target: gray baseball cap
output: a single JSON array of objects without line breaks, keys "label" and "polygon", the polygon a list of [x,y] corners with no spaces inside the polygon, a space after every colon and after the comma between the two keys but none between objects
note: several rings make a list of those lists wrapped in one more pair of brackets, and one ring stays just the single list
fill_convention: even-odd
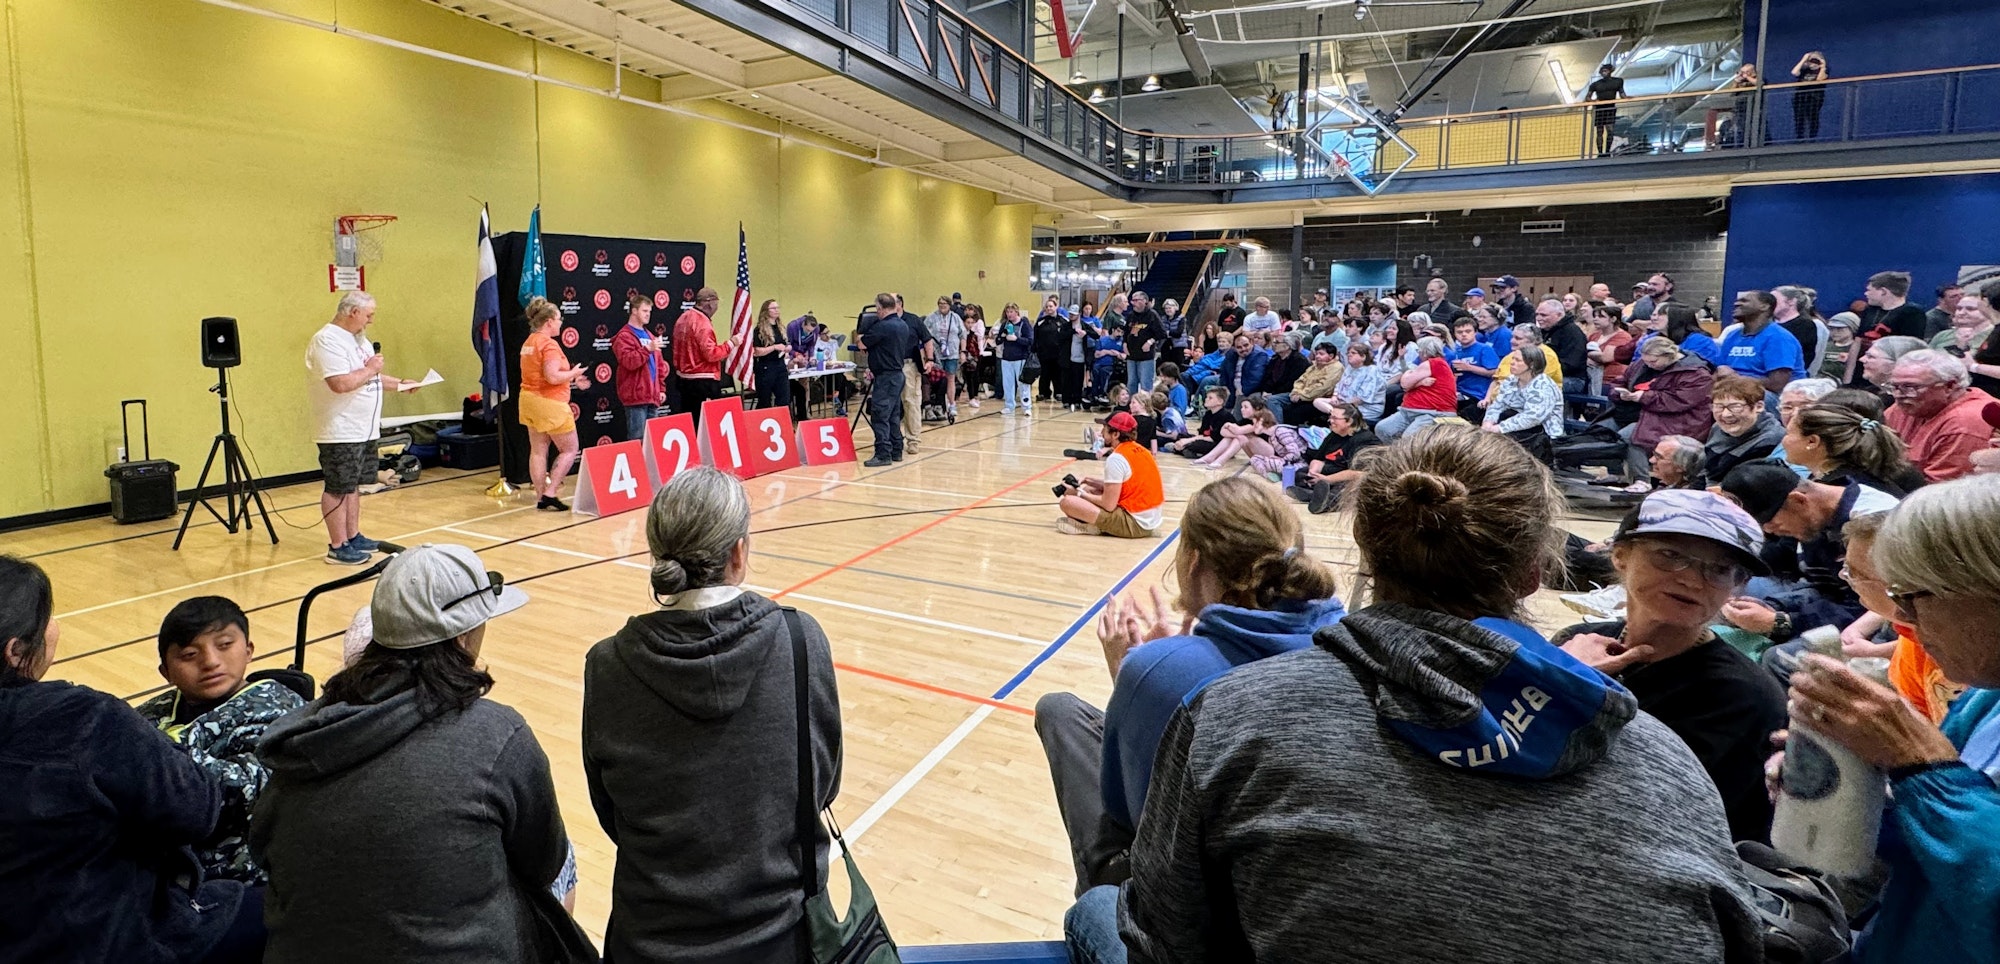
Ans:
[{"label": "gray baseball cap", "polygon": [[1622,523],[1614,536],[1615,541],[1648,534],[1678,534],[1707,539],[1735,551],[1739,560],[1752,575],[1769,575],[1769,569],[1760,556],[1765,541],[1762,528],[1751,514],[1729,499],[1706,490],[1686,489],[1666,489],[1649,494]]},{"label": "gray baseball cap", "polygon": [[457,638],[491,619],[524,606],[530,598],[518,588],[506,586],[500,574],[486,570],[477,555],[467,547],[454,544],[422,544],[399,553],[385,569],[376,584],[370,608],[374,642],[390,649],[413,649]]}]

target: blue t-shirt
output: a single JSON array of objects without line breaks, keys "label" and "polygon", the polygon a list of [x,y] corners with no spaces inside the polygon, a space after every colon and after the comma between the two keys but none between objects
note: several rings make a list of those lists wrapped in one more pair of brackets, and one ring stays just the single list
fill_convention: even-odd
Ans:
[{"label": "blue t-shirt", "polygon": [[[1455,341],[1445,347],[1444,357],[1448,364],[1463,359],[1476,366],[1490,370],[1498,370],[1498,356],[1493,346],[1476,341],[1470,346],[1461,347]],[[1454,368],[1458,395],[1484,399],[1490,388],[1492,377],[1474,372],[1460,371]]]},{"label": "blue t-shirt", "polygon": [[1680,344],[1682,352],[1693,354],[1701,358],[1712,366],[1719,367],[1725,364],[1723,351],[1713,338],[1701,331],[1691,331]]},{"label": "blue t-shirt", "polygon": [[1748,335],[1743,328],[1734,328],[1725,335],[1721,347],[1723,359],[1719,364],[1730,368],[1744,377],[1761,378],[1775,370],[1787,369],[1796,377],[1802,373],[1805,366],[1802,348],[1796,337],[1776,323],[1767,323],[1756,335]]},{"label": "blue t-shirt", "polygon": [[1490,346],[1495,353],[1495,357],[1503,357],[1511,352],[1512,334],[1510,329],[1503,325],[1489,332],[1481,332],[1476,335],[1476,342]]},{"label": "blue t-shirt", "polygon": [[[1124,346],[1122,338],[1110,335],[1106,335],[1098,340],[1096,344],[1096,351],[1124,351]],[[1112,356],[1098,356],[1093,359],[1093,368],[1109,370],[1117,360]]]}]

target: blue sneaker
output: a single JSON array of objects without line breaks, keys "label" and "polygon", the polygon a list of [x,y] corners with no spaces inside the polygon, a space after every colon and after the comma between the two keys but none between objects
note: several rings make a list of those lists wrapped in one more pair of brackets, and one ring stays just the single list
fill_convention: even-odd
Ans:
[{"label": "blue sneaker", "polygon": [[337,547],[330,546],[324,558],[328,565],[337,565],[354,566],[366,564],[371,557],[370,553],[357,548],[350,544]]},{"label": "blue sneaker", "polygon": [[381,543],[357,533],[346,542],[346,547],[356,549],[366,553],[373,553],[379,551],[381,547]]}]

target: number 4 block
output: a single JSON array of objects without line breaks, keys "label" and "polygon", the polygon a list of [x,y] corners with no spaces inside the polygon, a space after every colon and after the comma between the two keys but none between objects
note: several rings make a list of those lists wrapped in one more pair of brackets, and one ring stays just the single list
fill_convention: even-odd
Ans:
[{"label": "number 4 block", "polygon": [[572,512],[583,515],[606,516],[648,506],[655,488],[646,467],[644,445],[639,439],[620,443],[589,447],[582,454],[582,466]]}]

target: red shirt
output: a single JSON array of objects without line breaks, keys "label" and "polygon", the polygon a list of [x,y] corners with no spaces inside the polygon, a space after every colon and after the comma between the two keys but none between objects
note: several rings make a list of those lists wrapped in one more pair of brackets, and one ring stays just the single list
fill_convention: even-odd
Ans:
[{"label": "red shirt", "polygon": [[1438,412],[1456,412],[1457,397],[1455,376],[1447,362],[1441,358],[1425,359],[1433,382],[1407,391],[1402,405],[1406,408]]},{"label": "red shirt", "polygon": [[1909,461],[1922,471],[1927,481],[1934,482],[1950,480],[1969,474],[1971,469],[1971,454],[1991,446],[1994,430],[1983,418],[1984,407],[1996,399],[1975,387],[1928,419],[1918,420],[1898,405],[1892,406],[1883,419],[1906,443]]},{"label": "red shirt", "polygon": [[674,327],[672,343],[672,370],[683,378],[698,378],[715,379],[719,377],[720,363],[728,354],[728,344],[717,342],[710,317],[697,309],[689,309],[678,318]]}]

